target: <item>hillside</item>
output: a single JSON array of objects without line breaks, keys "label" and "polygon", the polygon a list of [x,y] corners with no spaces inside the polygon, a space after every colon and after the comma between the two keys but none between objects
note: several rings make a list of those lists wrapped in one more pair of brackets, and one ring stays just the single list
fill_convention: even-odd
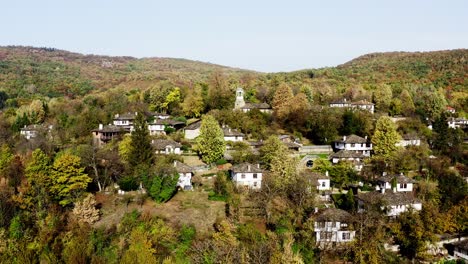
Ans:
[{"label": "hillside", "polygon": [[145,58],[139,59],[131,57],[118,57],[87,55],[49,48],[42,48],[10,46],[8,47],[0,47],[0,87],[6,90],[10,95],[25,96],[32,93],[39,93],[46,96],[53,97],[64,95],[71,96],[83,95],[95,89],[105,89],[117,86],[131,86],[131,88],[139,88],[147,86],[151,82],[162,80],[169,80],[181,85],[204,80],[213,72],[217,71],[234,75],[248,71],[213,64],[183,59],[165,58]]}]

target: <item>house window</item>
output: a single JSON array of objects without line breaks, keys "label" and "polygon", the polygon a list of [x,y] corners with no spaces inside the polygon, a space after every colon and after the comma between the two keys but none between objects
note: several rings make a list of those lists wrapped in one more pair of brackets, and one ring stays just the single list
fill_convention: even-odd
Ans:
[{"label": "house window", "polygon": [[257,187],[257,182],[254,182],[253,185],[255,187]]},{"label": "house window", "polygon": [[318,227],[321,228],[325,228],[325,222],[318,222]]},{"label": "house window", "polygon": [[332,232],[321,232],[320,235],[320,239],[323,240],[331,240],[332,238]]},{"label": "house window", "polygon": [[326,185],[326,183],[324,182],[322,182],[322,187],[325,187]]},{"label": "house window", "polygon": [[355,144],[353,143],[352,142],[351,147],[355,147]]},{"label": "house window", "polygon": [[349,225],[346,223],[341,223],[341,227],[347,227]]},{"label": "house window", "polygon": [[345,232],[343,233],[342,234],[342,239],[345,240],[350,240],[350,233],[349,232]]},{"label": "house window", "polygon": [[246,175],[245,174],[241,174],[241,179],[245,179],[246,177]]},{"label": "house window", "polygon": [[406,189],[407,188],[407,184],[405,183],[400,183],[400,188],[402,189]]},{"label": "house window", "polygon": [[257,173],[254,173],[253,176],[254,179],[257,179]]}]

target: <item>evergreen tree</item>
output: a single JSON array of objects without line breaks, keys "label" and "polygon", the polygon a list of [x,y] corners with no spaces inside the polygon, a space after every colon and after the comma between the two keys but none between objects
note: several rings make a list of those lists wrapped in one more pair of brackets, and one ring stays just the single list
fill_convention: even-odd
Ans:
[{"label": "evergreen tree", "polygon": [[375,131],[372,140],[374,153],[378,156],[385,157],[383,158],[388,158],[399,148],[395,145],[400,141],[400,136],[396,129],[396,125],[392,122],[390,118],[386,116],[383,116],[378,119]]},{"label": "evergreen tree", "polygon": [[198,151],[201,156],[203,161],[210,164],[222,158],[224,154],[226,148],[226,144],[224,140],[224,135],[222,130],[218,123],[214,117],[210,115],[205,115],[202,119],[200,130],[200,135],[197,139],[197,147]]},{"label": "evergreen tree", "polygon": [[150,166],[153,160],[153,150],[151,144],[149,132],[145,118],[144,114],[138,113],[135,119],[134,124],[134,130],[131,135],[131,148],[128,156],[129,160],[128,160],[130,167],[134,168],[138,165],[145,165]]}]

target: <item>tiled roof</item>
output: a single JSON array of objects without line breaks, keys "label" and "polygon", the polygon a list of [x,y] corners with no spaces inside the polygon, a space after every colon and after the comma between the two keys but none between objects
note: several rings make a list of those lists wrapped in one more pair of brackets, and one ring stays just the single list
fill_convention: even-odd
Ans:
[{"label": "tiled roof", "polygon": [[363,193],[359,193],[357,196],[358,198],[366,203],[373,204],[377,203],[380,201],[387,205],[405,205],[417,203],[421,203],[418,199],[414,197],[413,193],[409,192],[399,192],[387,191],[383,194],[379,192],[375,191],[373,192]]},{"label": "tiled roof", "polygon": [[414,183],[414,181],[410,178],[402,174],[398,175],[389,175],[381,176],[381,177],[377,179],[377,181],[384,182],[391,182],[393,178],[396,178],[397,183]]},{"label": "tiled roof", "polygon": [[46,128],[42,125],[34,124],[31,125],[26,126],[22,128],[21,127],[21,131],[36,131],[41,130]]},{"label": "tiled roof", "polygon": [[302,147],[302,145],[294,142],[283,142],[283,144],[287,146],[290,149],[300,149],[298,148]]},{"label": "tiled roof", "polygon": [[350,103],[353,105],[374,105],[374,104],[365,100],[361,100],[359,101]]},{"label": "tiled roof", "polygon": [[108,132],[121,133],[128,132],[121,127],[121,126],[110,125],[106,125],[99,129],[100,128],[92,130],[92,132],[100,132],[104,133]]},{"label": "tiled roof", "polygon": [[134,120],[136,117],[136,113],[125,113],[123,114],[119,114],[115,115],[114,120]]},{"label": "tiled roof", "polygon": [[240,109],[271,109],[271,106],[269,104],[265,103],[245,103],[245,105]]},{"label": "tiled roof", "polygon": [[183,122],[171,119],[156,119],[150,124],[161,125],[170,125],[174,126],[178,125],[182,125],[185,123]]},{"label": "tiled roof", "polygon": [[342,139],[337,141],[338,142],[346,143],[350,144],[361,143],[367,143],[368,141],[368,139],[358,136],[353,134],[353,135],[346,136],[346,138],[343,137]]},{"label": "tiled roof", "polygon": [[196,121],[192,123],[185,128],[185,130],[194,130],[200,128],[201,124],[201,121],[199,120],[197,121]]},{"label": "tiled roof", "polygon": [[315,219],[316,222],[351,222],[352,220],[352,215],[345,211],[340,209],[334,208],[327,208],[318,215]]},{"label": "tiled roof", "polygon": [[158,150],[163,150],[167,147],[165,146],[179,147],[179,149],[182,145],[179,143],[172,140],[160,139],[154,139],[156,140],[152,140],[152,145]]},{"label": "tiled roof", "polygon": [[359,152],[347,150],[341,150],[337,152],[332,154],[330,157],[333,158],[352,158],[356,159],[358,158],[363,159],[365,156],[361,153],[363,152]]},{"label": "tiled roof", "polygon": [[255,164],[246,163],[243,163],[239,164],[232,166],[231,170],[235,173],[244,173],[248,172],[255,173],[259,173],[263,172],[261,168],[260,168],[258,164],[254,165]]},{"label": "tiled roof", "polygon": [[174,161],[174,166],[177,172],[180,173],[189,173],[193,172],[193,168],[183,163],[178,161]]},{"label": "tiled roof", "polygon": [[224,136],[244,136],[244,134],[240,132],[236,129],[226,128],[223,129]]}]

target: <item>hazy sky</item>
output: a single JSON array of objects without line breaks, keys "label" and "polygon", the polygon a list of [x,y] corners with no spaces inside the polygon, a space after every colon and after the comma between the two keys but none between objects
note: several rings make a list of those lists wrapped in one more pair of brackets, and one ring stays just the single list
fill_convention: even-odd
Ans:
[{"label": "hazy sky", "polygon": [[58,48],[88,54],[111,55],[125,55],[139,57],[171,57],[184,58],[267,72],[294,70],[338,65],[365,53],[381,51],[420,51],[462,48],[468,48],[468,0],[439,0],[345,0],[341,1],[289,0],[280,1],[270,0],[237,0],[233,1],[213,0],[146,0],[53,0],[3,0],[0,6],[0,45],[22,45]]}]

